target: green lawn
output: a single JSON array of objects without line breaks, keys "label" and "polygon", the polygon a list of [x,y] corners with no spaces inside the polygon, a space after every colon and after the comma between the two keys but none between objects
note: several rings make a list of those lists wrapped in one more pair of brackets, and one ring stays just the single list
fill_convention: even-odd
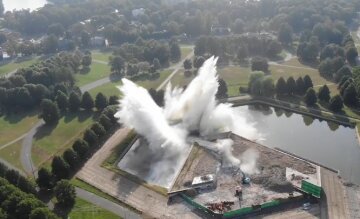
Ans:
[{"label": "green lawn", "polygon": [[17,69],[27,67],[37,62],[39,60],[36,58],[32,58],[30,59],[25,61],[17,62],[13,62],[3,65],[0,66],[0,76],[4,75],[13,71]]},{"label": "green lawn", "polygon": [[97,60],[107,62],[109,61],[109,57],[113,54],[111,52],[107,52],[93,51],[92,54],[92,58],[93,60]]},{"label": "green lawn", "polygon": [[77,73],[75,76],[76,82],[77,80],[77,85],[81,87],[82,86],[86,84],[88,84],[95,81],[106,77],[110,75],[110,68],[108,65],[99,63],[93,62],[90,67],[90,71],[86,73]]},{"label": "green lawn", "polygon": [[314,86],[319,85],[327,84],[330,83],[334,83],[332,82],[327,80],[321,76],[317,69],[312,69],[308,68],[304,69],[289,67],[285,66],[272,65],[270,68],[271,74],[275,81],[281,77],[284,77],[285,81],[288,77],[293,76],[295,80],[299,77],[303,77],[308,74],[311,78],[313,82]]},{"label": "green lawn", "polygon": [[187,46],[185,47],[180,47],[181,53],[181,60],[183,60],[192,50],[193,49]]},{"label": "green lawn", "polygon": [[[121,82],[119,81],[116,82],[108,83],[91,90],[90,93],[93,97],[95,97],[97,93],[101,92],[105,95],[108,96],[115,95],[119,95],[119,90],[115,87],[121,85]],[[156,88],[170,75],[172,71],[170,70],[165,70],[160,73],[160,77],[155,80],[148,80],[140,81],[136,81],[137,84],[144,87],[148,89],[151,88]]]},{"label": "green lawn", "polygon": [[16,167],[20,169],[23,169],[22,166],[20,159],[21,150],[22,144],[22,140],[20,140],[0,150],[0,157]]},{"label": "green lawn", "polygon": [[77,138],[81,136],[85,129],[90,126],[93,122],[95,113],[82,111],[82,112],[76,114],[68,113],[67,112],[66,116],[62,117],[59,122],[55,128],[43,126],[34,137],[32,152],[32,156],[35,166],[38,167],[42,165],[46,165],[49,163],[46,163],[53,155],[61,153],[68,148],[72,146],[72,144]]},{"label": "green lawn", "polygon": [[82,199],[78,198],[76,198],[76,200],[75,205],[71,211],[68,216],[69,219],[117,219],[121,218],[113,213],[106,210]]},{"label": "green lawn", "polygon": [[34,125],[39,121],[38,116],[36,111],[35,111],[28,113],[24,113],[12,114],[0,117],[0,146],[1,146],[16,139],[29,131],[32,127]]}]

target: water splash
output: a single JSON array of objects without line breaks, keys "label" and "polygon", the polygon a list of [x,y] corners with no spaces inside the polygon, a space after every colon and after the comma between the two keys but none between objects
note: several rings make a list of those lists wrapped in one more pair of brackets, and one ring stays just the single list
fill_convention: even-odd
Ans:
[{"label": "water splash", "polygon": [[[186,139],[189,132],[198,131],[202,137],[226,131],[231,131],[242,136],[252,139],[261,138],[257,134],[254,124],[248,123],[245,118],[237,114],[230,104],[217,103],[215,96],[218,90],[218,77],[216,71],[216,66],[217,58],[212,57],[205,61],[203,65],[199,70],[198,74],[190,83],[185,90],[175,87],[173,89],[169,83],[165,92],[165,104],[164,108],[159,107],[153,100],[145,89],[126,79],[122,79],[123,86],[118,87],[122,93],[123,97],[120,102],[120,111],[115,114],[115,117],[119,118],[119,122],[130,128],[134,128],[137,133],[145,137],[149,144],[151,151],[160,154],[153,163],[153,167],[145,177],[146,180],[154,181],[168,177],[165,173],[169,173],[169,168],[173,173],[173,167],[178,167],[188,152],[189,145],[186,144]],[[218,144],[218,151],[221,151],[223,159],[234,165],[241,167],[239,159],[235,158],[231,153],[233,144],[231,140],[225,140]],[[167,187],[170,180],[160,180],[167,183]],[[254,165],[245,165],[247,169]],[[172,178],[175,174],[170,174]]]}]

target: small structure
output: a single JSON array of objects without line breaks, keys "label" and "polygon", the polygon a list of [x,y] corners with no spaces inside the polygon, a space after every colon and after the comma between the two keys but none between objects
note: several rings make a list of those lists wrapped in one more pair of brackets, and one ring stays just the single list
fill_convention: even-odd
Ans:
[{"label": "small structure", "polygon": [[321,185],[320,176],[320,169],[321,168],[317,167],[317,175],[316,177],[305,174],[302,173],[290,168],[286,167],[286,179],[296,188],[317,198],[320,198],[322,189]]},{"label": "small structure", "polygon": [[192,186],[193,188],[202,189],[211,189],[216,188],[216,183],[215,176],[212,174],[207,174],[209,175],[199,176],[194,177],[193,181],[192,182]]}]

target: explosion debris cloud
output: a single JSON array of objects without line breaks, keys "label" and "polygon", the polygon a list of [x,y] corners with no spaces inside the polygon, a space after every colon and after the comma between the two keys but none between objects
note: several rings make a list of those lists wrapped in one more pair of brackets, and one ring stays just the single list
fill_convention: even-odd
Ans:
[{"label": "explosion debris cloud", "polygon": [[[189,132],[197,131],[201,136],[206,136],[226,131],[230,131],[251,139],[259,139],[252,124],[247,123],[246,118],[237,116],[231,105],[222,103],[218,104],[215,97],[218,90],[218,77],[216,71],[216,66],[217,58],[212,57],[205,61],[203,65],[199,70],[198,74],[190,83],[185,90],[176,87],[172,89],[171,84],[168,84],[165,93],[165,104],[164,108],[159,107],[152,99],[147,90],[126,79],[122,79],[123,86],[118,87],[124,96],[120,102],[120,110],[115,115],[121,123],[128,127],[133,129],[147,140],[149,145],[149,153],[154,155],[147,157],[139,153],[136,156],[136,151],[130,151],[134,159],[141,161],[141,157],[151,162],[146,167],[147,171],[140,171],[132,170],[132,172],[142,172],[142,178],[152,183],[158,184],[168,188],[172,180],[181,166],[189,151],[190,146],[185,142]],[[228,139],[219,141],[216,145],[217,151],[225,162],[230,165],[243,167],[246,172],[254,172],[256,168],[256,161],[257,157],[253,153],[246,163],[243,163],[232,155],[232,141]],[[127,162],[124,162],[118,166],[126,167]]]}]

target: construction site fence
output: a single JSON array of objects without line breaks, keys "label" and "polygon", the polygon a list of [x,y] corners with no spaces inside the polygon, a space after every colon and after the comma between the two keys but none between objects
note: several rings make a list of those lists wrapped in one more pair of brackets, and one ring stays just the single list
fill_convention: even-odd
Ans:
[{"label": "construction site fence", "polygon": [[181,197],[189,204],[195,208],[210,216],[215,216],[225,218],[232,218],[242,216],[253,213],[263,210],[275,207],[280,205],[283,203],[287,202],[287,200],[283,200],[281,199],[268,202],[264,203],[263,204],[251,207],[246,207],[239,209],[223,213],[223,214],[218,213],[214,212],[200,204],[196,202],[192,199],[184,194],[180,194]]},{"label": "construction site fence", "polygon": [[304,180],[302,180],[301,187],[302,190],[308,193],[317,198],[320,198],[322,190],[322,188],[318,186]]},{"label": "construction site fence", "polygon": [[232,211],[226,212],[223,214],[223,218],[232,218],[245,215],[248,214],[260,211],[263,209],[265,209],[274,207],[278,206],[283,202],[279,200],[274,200],[274,201],[263,203],[265,204],[255,206],[253,207],[247,207],[239,209]]},{"label": "construction site fence", "polygon": [[189,204],[195,208],[201,211],[206,214],[207,214],[211,216],[218,216],[221,215],[214,212],[200,204],[196,202],[192,199],[184,194],[180,194],[181,197]]}]

